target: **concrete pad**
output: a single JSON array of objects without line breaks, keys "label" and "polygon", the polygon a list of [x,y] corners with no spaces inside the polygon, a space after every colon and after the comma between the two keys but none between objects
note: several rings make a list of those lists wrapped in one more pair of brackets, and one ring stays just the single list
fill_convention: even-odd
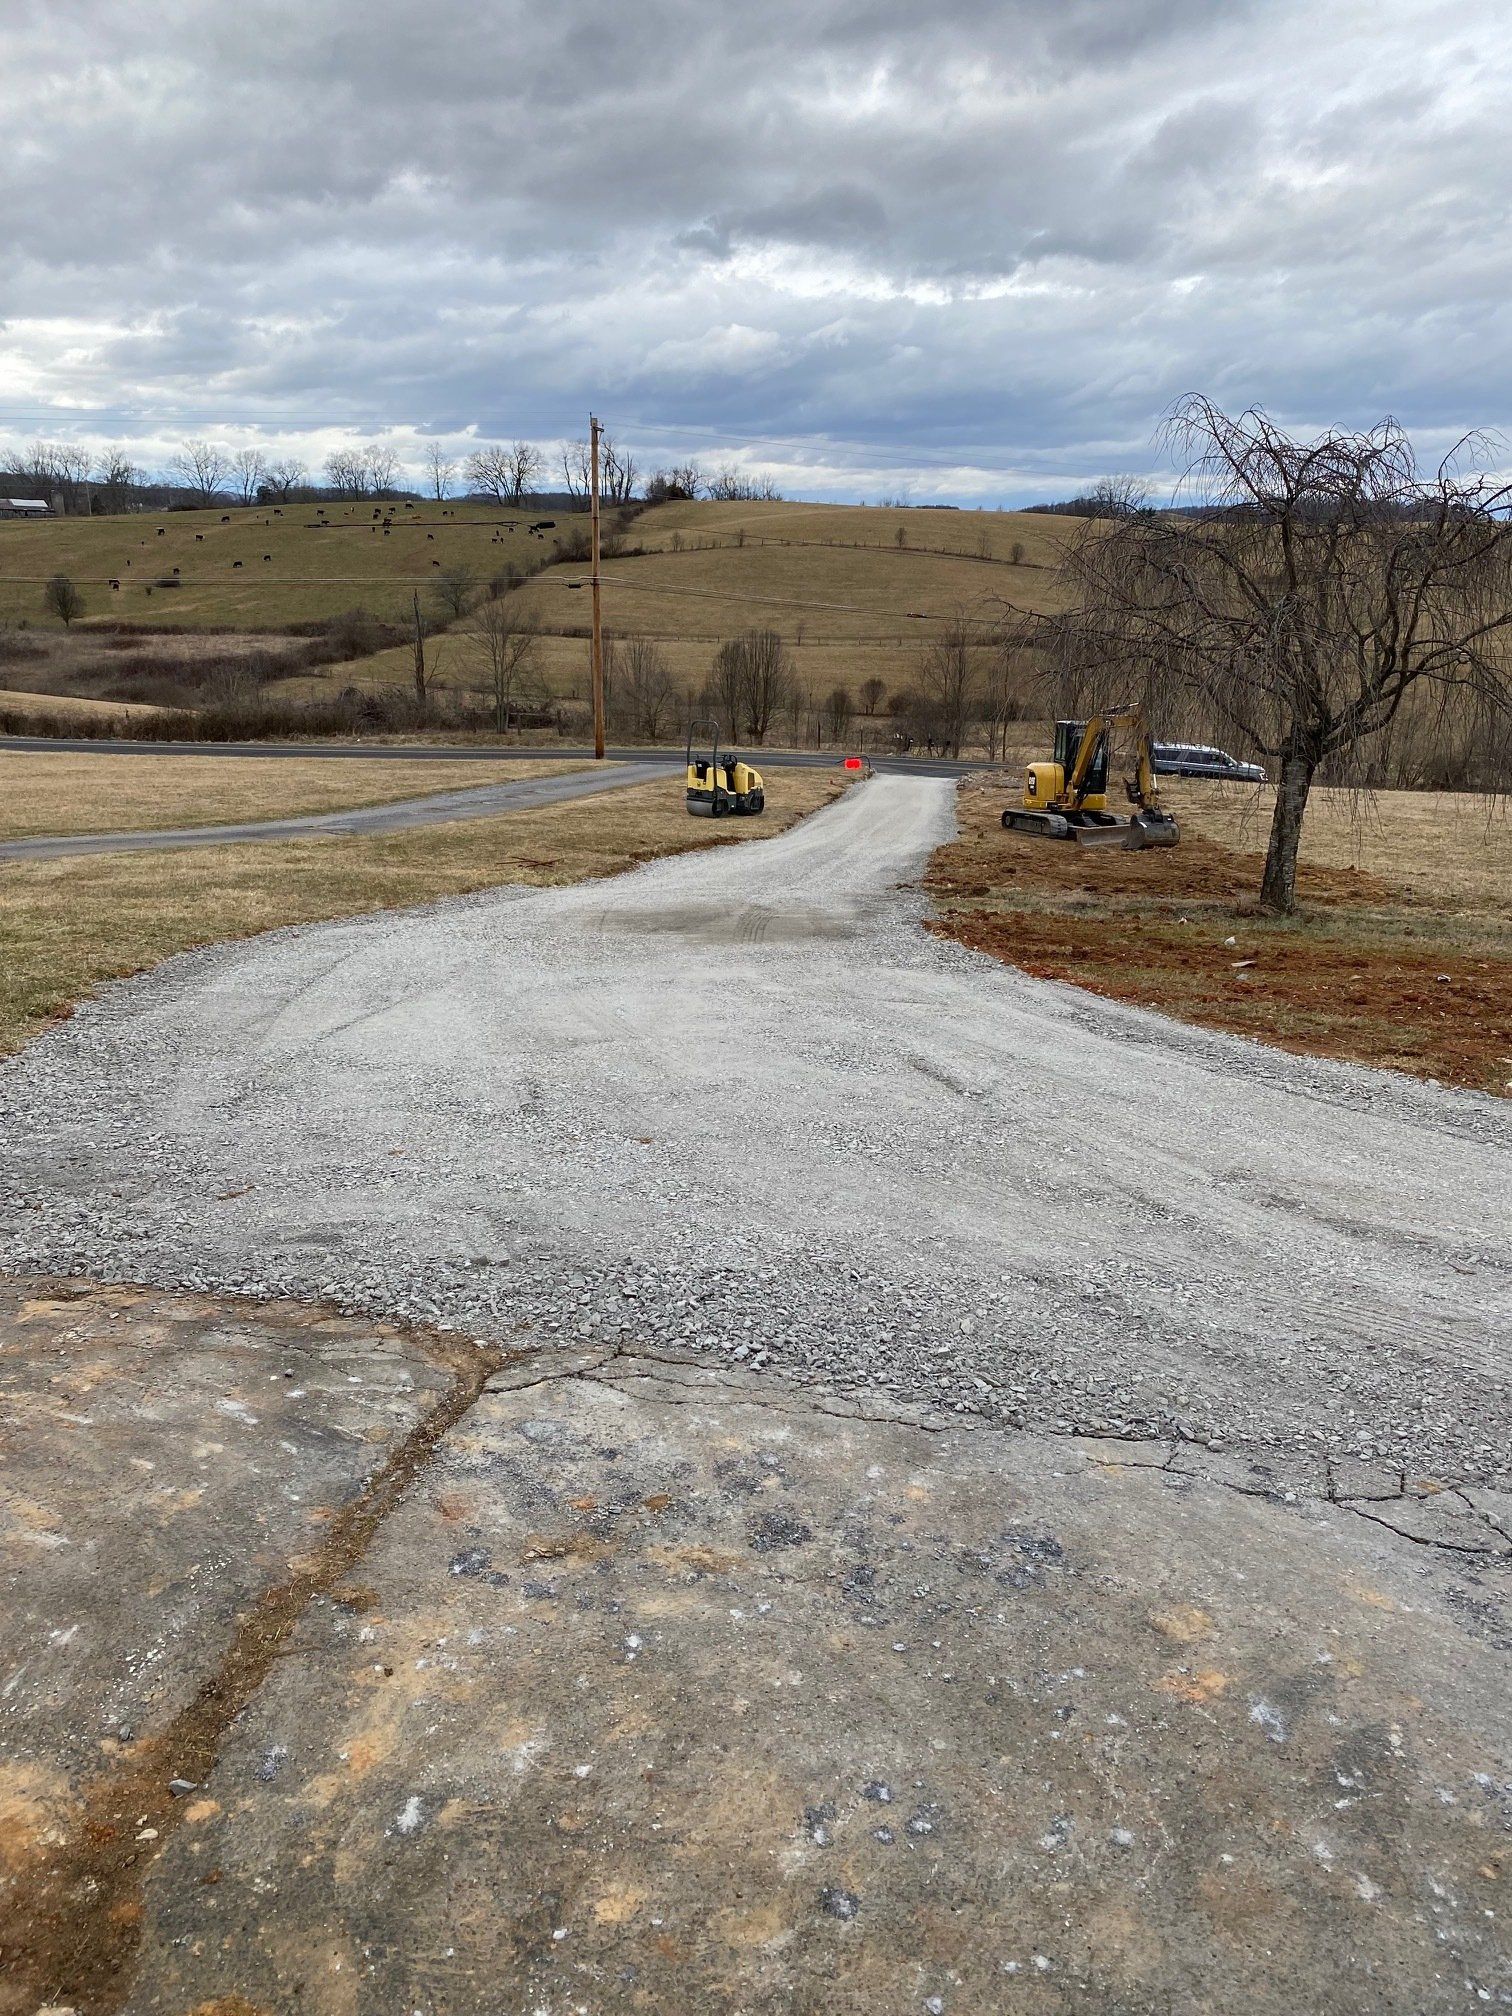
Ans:
[{"label": "concrete pad", "polygon": [[286,1653],[228,1733],[204,1794],[146,1871],[130,2011],[770,2011],[1414,2012],[1507,2005],[1510,1779],[1506,1588],[1495,1566],[1414,1543],[1326,1500],[1287,1503],[1072,1441],[849,1415],[775,1383],[618,1358],[595,1369],[483,1394],[379,1532],[349,1588],[311,1604]]},{"label": "concrete pad", "polygon": [[354,1498],[452,1377],[394,1329],[301,1305],[259,1306],[127,1288],[0,1282],[0,1854],[0,1876],[67,1831],[86,1780],[129,1759],[138,1745],[184,1710],[225,1655],[239,1613],[322,1537],[336,1511]]}]

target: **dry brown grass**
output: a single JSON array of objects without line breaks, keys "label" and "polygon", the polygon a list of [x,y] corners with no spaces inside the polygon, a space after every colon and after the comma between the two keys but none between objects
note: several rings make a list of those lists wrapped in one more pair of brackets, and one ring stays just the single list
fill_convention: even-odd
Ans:
[{"label": "dry brown grass", "polygon": [[101,700],[65,694],[43,693],[0,687],[0,711],[11,709],[30,716],[48,715],[78,719],[86,717],[146,717],[162,711],[154,706]]},{"label": "dry brown grass", "polygon": [[681,776],[592,799],[405,833],[211,848],[169,855],[117,854],[48,862],[0,864],[0,1055],[13,1050],[103,982],[137,972],[193,947],[288,925],[410,905],[508,883],[563,884],[613,874],[659,856],[768,837],[832,800],[845,787],[840,773],[794,769],[768,778],[768,812],[760,820],[694,821],[684,812]]},{"label": "dry brown grass", "polygon": [[1491,807],[1451,800],[1437,808],[1416,793],[1378,793],[1369,823],[1356,832],[1343,794],[1325,794],[1309,818],[1298,885],[1301,914],[1285,921],[1262,917],[1255,908],[1266,823],[1252,793],[1240,799],[1230,787],[1185,782],[1168,794],[1183,823],[1183,842],[1174,850],[1099,854],[1004,834],[997,821],[1008,789],[1003,781],[973,780],[960,792],[961,837],[934,855],[927,880],[939,903],[941,932],[1035,974],[1293,1050],[1340,1057],[1495,1092],[1512,1091],[1512,936],[1507,881],[1507,825]]},{"label": "dry brown grass", "polygon": [[527,759],[496,767],[436,761],[227,757],[210,754],[164,756],[0,751],[0,839],[201,826],[346,810],[497,782],[510,782],[582,768],[582,763]]},{"label": "dry brown grass", "polygon": [[[1512,914],[1512,805],[1474,794],[1394,791],[1364,794],[1320,788],[1312,793],[1305,819],[1301,860],[1323,867],[1354,869],[1382,878],[1397,889],[1454,914]],[[1171,802],[1178,804],[1184,829],[1245,852],[1264,851],[1275,795],[1268,786],[1252,790],[1191,780],[1177,787]]]},{"label": "dry brown grass", "polygon": [[[916,680],[921,649],[958,610],[989,620],[1004,597],[1027,608],[1048,608],[1056,592],[1055,559],[1069,522],[1037,514],[907,511],[809,504],[700,505],[663,506],[636,519],[625,538],[647,552],[604,561],[604,621],[610,635],[655,639],[681,692],[695,690],[706,677],[717,642],[751,626],[774,627],[783,636],[801,681],[817,696],[876,675],[892,693]],[[531,620],[551,630],[588,625],[588,595],[567,584],[586,579],[586,564],[554,566],[525,585],[514,598]],[[398,647],[357,662],[281,682],[277,690],[302,699],[326,695],[342,685],[407,686],[411,654]],[[537,649],[537,675],[546,692],[570,699],[587,699],[588,649],[586,638],[543,634]],[[481,683],[479,655],[461,625],[431,645],[433,684],[466,687]],[[870,747],[892,733],[890,722],[866,723]],[[900,527],[909,543],[900,550],[894,541]]]}]

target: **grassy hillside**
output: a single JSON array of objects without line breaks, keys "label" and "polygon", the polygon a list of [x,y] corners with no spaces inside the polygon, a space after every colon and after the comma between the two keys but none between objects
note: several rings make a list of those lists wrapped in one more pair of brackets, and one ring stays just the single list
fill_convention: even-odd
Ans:
[{"label": "grassy hillside", "polygon": [[[10,686],[197,705],[206,682],[173,663],[175,651],[211,648],[186,634],[223,626],[269,633],[363,608],[387,623],[408,626],[417,591],[428,620],[446,628],[428,644],[432,689],[482,689],[487,682],[484,650],[444,603],[444,578],[465,568],[479,600],[509,578],[531,577],[505,598],[539,634],[530,679],[537,691],[583,707],[589,687],[587,562],[560,557],[587,533],[582,514],[563,516],[537,534],[532,516],[470,504],[301,506],[0,525],[0,624],[26,621],[32,638],[51,636],[45,661],[24,634],[11,642],[32,655],[7,678]],[[916,679],[920,654],[956,616],[986,628],[1011,604],[1043,609],[1056,593],[1057,546],[1073,525],[1041,515],[783,503],[680,503],[624,519],[606,513],[603,607],[610,640],[654,639],[677,688],[671,712],[680,717],[722,640],[755,625],[778,630],[812,699],[875,677],[893,694]],[[409,689],[413,669],[407,643],[312,669],[291,659],[291,677],[263,671],[268,698],[296,707],[352,689]],[[101,624],[177,626],[186,638],[138,639],[180,694],[134,663],[126,680],[111,671]],[[65,640],[42,606],[45,580],[66,572],[86,597],[86,614]]]},{"label": "grassy hillside", "polygon": [[86,620],[108,618],[135,623],[276,630],[362,605],[385,620],[405,620],[415,588],[428,598],[441,571],[467,565],[482,583],[508,568],[538,563],[552,535],[531,535],[532,515],[469,505],[384,506],[348,505],[274,507],[0,523],[0,619],[54,625],[42,608],[43,585],[52,574],[67,573],[85,596]]}]

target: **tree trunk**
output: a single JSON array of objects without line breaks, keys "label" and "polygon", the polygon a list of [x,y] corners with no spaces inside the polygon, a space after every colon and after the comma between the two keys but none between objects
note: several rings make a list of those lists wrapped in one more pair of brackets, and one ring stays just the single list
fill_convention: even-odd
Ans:
[{"label": "tree trunk", "polygon": [[1297,860],[1304,814],[1316,765],[1309,756],[1292,753],[1283,758],[1260,895],[1261,908],[1274,913],[1289,914],[1294,910]]},{"label": "tree trunk", "polygon": [[424,726],[427,715],[427,691],[423,625],[418,596],[416,591],[413,598],[414,610],[414,680],[419,723]]}]

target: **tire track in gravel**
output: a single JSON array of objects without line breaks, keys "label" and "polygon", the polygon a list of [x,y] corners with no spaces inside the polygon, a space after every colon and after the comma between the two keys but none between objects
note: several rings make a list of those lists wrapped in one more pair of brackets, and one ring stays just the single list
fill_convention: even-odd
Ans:
[{"label": "tire track in gravel", "polygon": [[358,1309],[496,1334],[522,1320],[557,1340],[668,1342],[994,1418],[1164,1433],[1180,1422],[1236,1445],[1389,1449],[1405,1463],[1473,1477],[1505,1467],[1512,1423],[1504,1340],[1512,1328],[1512,1114],[1493,1100],[1247,1044],[1034,980],[924,933],[917,874],[953,820],[948,784],[879,777],[778,838],[651,865],[607,884],[488,895],[193,954],[101,997],[0,1071],[0,1264],[332,1298]]}]

